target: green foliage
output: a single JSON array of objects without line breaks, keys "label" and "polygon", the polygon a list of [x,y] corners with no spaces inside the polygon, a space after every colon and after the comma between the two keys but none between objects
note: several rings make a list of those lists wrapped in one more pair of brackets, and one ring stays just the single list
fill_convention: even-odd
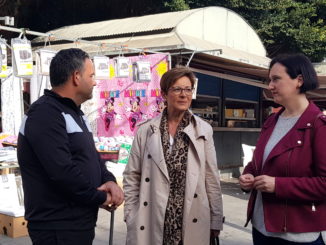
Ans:
[{"label": "green foliage", "polygon": [[302,52],[309,56],[313,61],[320,61],[326,57],[326,0],[136,0],[109,0],[67,0],[46,1],[38,0],[1,0],[7,3],[0,8],[0,12],[3,16],[13,14],[16,18],[18,27],[26,27],[32,30],[41,31],[46,31],[67,25],[104,20],[159,13],[162,12],[177,11],[210,6],[220,6],[228,8],[236,12],[249,22],[259,35],[267,50],[269,56],[273,57],[279,53],[288,52]]},{"label": "green foliage", "polygon": [[173,0],[166,2],[165,0],[164,5],[164,6],[168,8],[171,11],[178,11],[187,10],[189,9],[189,5],[184,1],[186,0]]},{"label": "green foliage", "polygon": [[268,0],[205,0],[199,1],[193,0],[189,0],[187,4],[192,8],[214,5],[222,6],[234,10],[251,24],[262,40],[271,58],[280,53],[289,52],[302,52],[309,56],[314,61],[320,61],[326,57],[326,28],[325,24],[326,18],[326,0],[276,0],[272,1]]}]

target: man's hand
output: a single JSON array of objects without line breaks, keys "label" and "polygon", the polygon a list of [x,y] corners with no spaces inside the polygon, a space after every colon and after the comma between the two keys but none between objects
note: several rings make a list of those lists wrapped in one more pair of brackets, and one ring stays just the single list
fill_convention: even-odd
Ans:
[{"label": "man's hand", "polygon": [[122,190],[116,183],[112,181],[108,181],[100,186],[101,187],[97,188],[98,190],[106,192],[108,195],[107,194],[107,199],[105,203],[102,204],[104,205],[111,205],[117,207],[121,205],[123,203],[124,199],[124,195]]},{"label": "man's hand", "polygon": [[274,193],[275,191],[275,177],[273,177],[265,175],[262,175],[255,177],[254,184],[254,188],[262,192]]},{"label": "man's hand", "polygon": [[112,212],[110,211],[114,211],[117,207],[117,206],[112,204],[111,197],[111,196],[108,192],[107,194],[107,198],[105,202],[101,205],[100,204],[100,208],[102,208],[106,210]]},{"label": "man's hand", "polygon": [[239,182],[242,189],[248,191],[252,189],[253,188],[255,179],[253,175],[251,174],[244,174],[239,177]]},{"label": "man's hand", "polygon": [[107,192],[107,197],[105,202],[101,205],[99,206],[102,208],[108,210],[106,211],[111,211],[116,209],[116,206],[112,204],[112,199],[110,194],[108,193]]}]

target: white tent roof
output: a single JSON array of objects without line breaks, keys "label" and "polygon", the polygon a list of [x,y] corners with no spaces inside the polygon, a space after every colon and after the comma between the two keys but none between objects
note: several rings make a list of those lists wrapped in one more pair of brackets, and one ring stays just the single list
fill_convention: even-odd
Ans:
[{"label": "white tent roof", "polygon": [[[95,42],[103,43],[101,51],[107,54],[117,50],[109,44],[124,46],[131,48],[147,49],[159,51],[182,49],[201,51],[211,50],[208,54],[261,67],[267,67],[270,61],[266,56],[266,51],[260,39],[252,27],[239,15],[232,11],[222,7],[208,7],[197,9],[136,17],[69,26],[54,30],[49,32],[57,39],[63,39],[74,40],[79,39],[96,40]],[[77,46],[92,54],[99,52],[99,48],[90,44],[81,43]],[[55,49],[60,49],[75,46],[77,44],[60,44],[51,46]],[[34,41],[40,41],[40,37]]]},{"label": "white tent roof", "polygon": [[[268,68],[270,61],[266,56],[266,51],[262,42],[252,27],[238,14],[228,9],[221,7],[206,7],[197,9],[136,17],[104,21],[63,27],[49,32],[56,40],[76,40],[76,43],[59,43],[53,40],[50,48],[58,50],[73,47],[78,47],[93,55],[100,53],[108,55],[114,55],[120,52],[127,53],[135,53],[135,49],[164,52],[177,52],[181,54],[189,53],[184,58],[189,59],[191,52],[198,52],[194,56],[190,65],[197,68],[206,67],[203,69],[219,70],[227,74],[233,74],[237,76],[254,77],[252,81],[242,81],[249,84],[257,82],[256,86],[264,87],[261,81],[267,78]],[[321,87],[319,97],[326,95],[325,89],[326,79],[324,66],[318,68]],[[44,46],[44,39],[38,38],[32,42],[39,48]],[[78,42],[77,39],[90,40],[90,43]],[[100,44],[101,48],[91,43]]]},{"label": "white tent roof", "polygon": [[200,9],[193,9],[195,10],[190,10],[175,12],[171,12],[152,15],[148,15],[139,17],[133,17],[121,19],[117,19],[97,22],[91,23],[68,26],[51,31],[49,32],[55,35],[72,39],[77,37],[81,38],[90,37],[103,37],[122,34],[131,33],[129,34],[136,33],[145,32],[159,30],[169,29],[173,28],[180,22],[187,17]]}]

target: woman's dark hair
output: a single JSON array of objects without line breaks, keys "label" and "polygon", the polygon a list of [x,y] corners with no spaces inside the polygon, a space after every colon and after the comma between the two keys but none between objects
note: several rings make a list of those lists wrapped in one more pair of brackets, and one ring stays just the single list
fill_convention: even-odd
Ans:
[{"label": "woman's dark hair", "polygon": [[302,54],[283,54],[277,56],[273,58],[269,66],[269,73],[274,64],[278,63],[284,66],[286,69],[287,74],[293,79],[297,78],[300,74],[301,75],[303,79],[303,83],[301,87],[300,88],[300,93],[304,93],[307,91],[315,89],[319,87],[319,84],[316,72],[309,58]]},{"label": "woman's dark hair", "polygon": [[50,78],[51,86],[53,87],[57,87],[66,83],[66,82],[73,73],[73,72],[77,71],[81,71],[85,68],[84,67],[85,60],[90,57],[87,53],[80,49],[76,48],[72,48],[68,49],[64,49],[58,52],[51,61],[50,66]]},{"label": "woman's dark hair", "polygon": [[161,77],[160,83],[161,91],[165,94],[167,94],[169,89],[170,89],[175,82],[180,78],[185,76],[188,77],[191,83],[191,87],[193,88],[195,83],[196,78],[194,74],[189,68],[183,67],[178,67],[170,70],[163,74],[162,79]]}]

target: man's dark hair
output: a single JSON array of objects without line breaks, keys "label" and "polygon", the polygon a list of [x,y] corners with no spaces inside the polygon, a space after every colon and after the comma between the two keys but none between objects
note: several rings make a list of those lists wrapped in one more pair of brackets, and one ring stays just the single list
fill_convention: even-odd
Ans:
[{"label": "man's dark hair", "polygon": [[73,73],[73,72],[78,71],[82,71],[84,67],[84,65],[85,59],[90,58],[88,54],[82,50],[77,48],[72,48],[68,49],[64,49],[58,52],[52,60],[50,64],[50,78],[51,86],[53,87],[57,87],[66,83],[66,82]]},{"label": "man's dark hair", "polygon": [[315,70],[309,58],[302,54],[283,54],[277,56],[273,58],[270,64],[269,68],[269,72],[270,70],[274,64],[278,63],[284,66],[286,69],[287,74],[293,79],[297,78],[300,74],[301,75],[303,79],[303,83],[301,87],[300,88],[300,93],[304,93],[307,91],[312,90],[318,88],[319,85],[317,75]]}]

